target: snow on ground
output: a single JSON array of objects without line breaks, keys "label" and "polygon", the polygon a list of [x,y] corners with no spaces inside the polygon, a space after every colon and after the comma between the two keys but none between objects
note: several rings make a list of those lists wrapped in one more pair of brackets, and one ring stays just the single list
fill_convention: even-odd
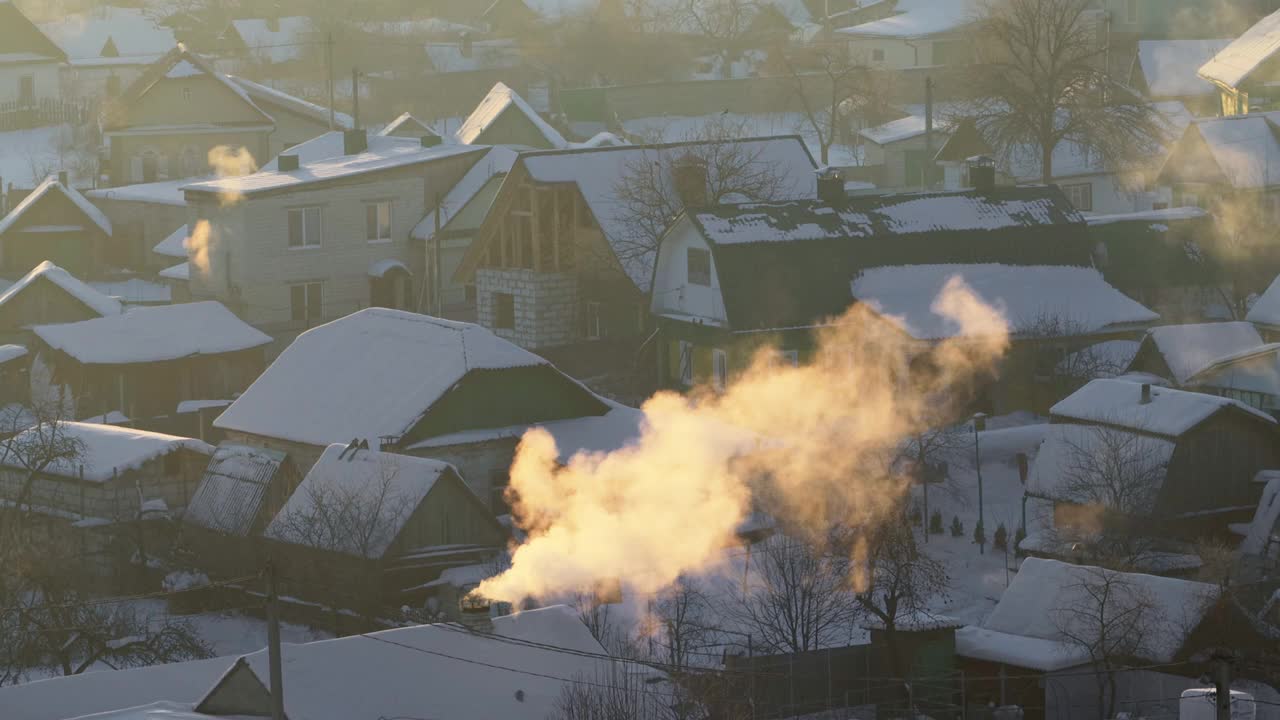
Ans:
[{"label": "snow on ground", "polygon": [[[759,113],[755,114],[717,113],[703,116],[659,116],[630,119],[622,123],[625,132],[647,142],[679,142],[704,137],[707,128],[737,128],[739,137],[764,137],[796,134],[800,135],[816,161],[821,163],[821,148],[817,135],[802,113]],[[862,166],[861,148],[837,144],[830,149],[828,164],[835,166]]]},{"label": "snow on ground", "polygon": [[[17,189],[32,189],[49,175],[63,169],[71,170],[76,161],[74,154],[68,150],[72,142],[72,129],[70,125],[58,125],[25,130],[0,132],[0,179],[6,189],[11,182]],[[92,178],[76,178],[75,186],[80,187],[86,186]]]}]

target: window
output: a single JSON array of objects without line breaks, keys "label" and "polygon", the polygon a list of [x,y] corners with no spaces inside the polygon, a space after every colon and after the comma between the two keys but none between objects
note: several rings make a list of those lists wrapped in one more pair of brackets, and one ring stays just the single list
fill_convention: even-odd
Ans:
[{"label": "window", "polygon": [[323,315],[322,285],[319,281],[294,285],[290,286],[290,300],[291,320],[297,323],[303,323],[309,327],[322,321]]},{"label": "window", "polygon": [[366,237],[369,242],[391,242],[391,203],[387,200],[366,205]]},{"label": "window", "polygon": [[35,75],[24,75],[19,78],[19,86],[18,101],[20,107],[29,107],[35,104]]},{"label": "window", "polygon": [[707,249],[689,248],[687,252],[687,282],[692,285],[711,286],[711,264],[710,253]]},{"label": "window", "polygon": [[798,351],[793,349],[781,350],[778,353],[778,360],[781,365],[788,365],[792,367],[797,367],[799,358]]},{"label": "window", "polygon": [[183,100],[189,102],[192,100],[192,91],[190,87],[183,87],[182,92]]},{"label": "window", "polygon": [[883,62],[885,59],[885,51],[881,48],[877,48],[872,50],[871,54],[871,58],[873,62]]},{"label": "window", "polygon": [[587,339],[592,340],[599,339],[603,337],[601,314],[601,304],[596,301],[587,301],[585,304],[585,335]]},{"label": "window", "polygon": [[721,349],[713,349],[712,353],[713,367],[713,378],[716,389],[724,389],[727,378],[727,353]]},{"label": "window", "polygon": [[321,243],[322,232],[321,219],[321,207],[307,207],[305,208],[296,208],[288,210],[288,244],[289,248],[319,247]]},{"label": "window", "polygon": [[515,321],[514,295],[507,293],[493,293],[493,299],[494,327],[497,329],[514,329]]},{"label": "window", "polygon": [[693,377],[693,344],[684,340],[677,343],[677,376],[680,383],[686,386],[692,385]]},{"label": "window", "polygon": [[1079,184],[1063,185],[1061,188],[1069,201],[1077,210],[1083,212],[1092,210],[1092,185],[1089,183],[1081,183]]}]

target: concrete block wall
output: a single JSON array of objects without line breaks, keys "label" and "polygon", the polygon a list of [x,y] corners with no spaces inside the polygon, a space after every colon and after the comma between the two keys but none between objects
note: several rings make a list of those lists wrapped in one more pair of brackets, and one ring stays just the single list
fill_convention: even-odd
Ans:
[{"label": "concrete block wall", "polygon": [[[529,349],[564,345],[577,341],[578,285],[576,276],[568,273],[549,273],[523,269],[480,268],[476,275],[477,316],[479,323],[501,337]],[[495,294],[507,293],[514,297],[514,328],[495,328],[496,314]]]}]

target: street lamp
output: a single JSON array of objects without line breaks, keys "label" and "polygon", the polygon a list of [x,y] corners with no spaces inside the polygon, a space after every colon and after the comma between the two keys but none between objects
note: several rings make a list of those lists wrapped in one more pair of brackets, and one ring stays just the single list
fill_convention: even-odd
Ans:
[{"label": "street lamp", "polygon": [[975,443],[975,463],[978,485],[978,494],[979,516],[977,527],[980,549],[980,554],[985,554],[984,502],[983,493],[983,482],[981,470],[980,455],[979,433],[985,430],[987,416],[980,412],[973,416],[973,423]]}]

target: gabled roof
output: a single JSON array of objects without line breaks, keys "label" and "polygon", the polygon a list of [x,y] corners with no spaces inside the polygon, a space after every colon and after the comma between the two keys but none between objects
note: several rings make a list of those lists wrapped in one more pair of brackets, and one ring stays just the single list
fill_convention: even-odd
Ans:
[{"label": "gabled roof", "polygon": [[1194,375],[1210,366],[1221,358],[1257,348],[1264,344],[1256,328],[1249,322],[1229,322],[1173,325],[1150,328],[1143,343],[1150,345],[1161,355],[1172,374],[1171,380],[1180,385],[1185,385]]},{"label": "gabled roof", "polygon": [[228,443],[223,443],[214,452],[198,486],[183,516],[183,521],[208,529],[242,537],[250,535],[272,484],[287,459],[283,452]]},{"label": "gabled roof", "polygon": [[1240,553],[1246,555],[1261,555],[1265,553],[1271,557],[1280,556],[1280,473],[1263,471],[1257,479],[1265,483],[1262,495],[1246,536],[1240,546]]},{"label": "gabled roof", "polygon": [[1218,91],[1213,84],[1198,76],[1198,70],[1204,63],[1231,43],[1231,39],[1175,39],[1171,40],[1139,40],[1137,60],[1146,83],[1148,97],[1189,97],[1214,94]]},{"label": "gabled roof", "polygon": [[[1195,629],[1202,622],[1221,594],[1216,585],[1135,573],[1125,573],[1031,557],[1024,560],[1017,574],[979,630],[986,632],[957,633],[957,652],[963,656],[991,660],[1033,669],[1049,670],[1087,662],[1090,654],[1079,645],[1068,643],[1061,628],[1064,623],[1073,636],[1088,638],[1100,629],[1087,625],[1087,609],[1092,601],[1085,588],[1098,581],[1099,574],[1112,579],[1116,593],[1107,610],[1131,610],[1134,602],[1150,603],[1150,628],[1136,649],[1137,659],[1158,662],[1172,662]],[[1079,608],[1084,612],[1071,614],[1071,608]]]},{"label": "gabled roof", "polygon": [[[1155,502],[1166,478],[1168,465],[1176,448],[1176,441],[1163,437],[1155,437],[1129,430],[1074,423],[1055,423],[1048,426],[1027,478],[1026,490],[1029,495],[1056,501],[1081,504],[1094,502],[1123,511],[1140,513],[1155,511]],[[1092,492],[1081,498],[1078,482],[1092,480],[1101,465],[1123,467],[1124,477],[1133,479],[1126,500],[1132,507],[1113,507],[1111,494],[1099,493],[1102,497],[1094,497]],[[1144,491],[1150,494],[1141,499],[1137,496]]]},{"label": "gabled roof", "polygon": [[314,29],[311,18],[304,16],[287,16],[274,19],[260,18],[245,18],[232,20],[230,28],[239,36],[249,50],[261,53],[264,58],[273,63],[285,62],[299,58],[304,49],[299,40]]},{"label": "gabled roof", "polygon": [[15,225],[25,212],[32,208],[45,196],[54,193],[63,195],[77,207],[89,223],[97,227],[108,236],[112,234],[112,226],[105,214],[90,202],[77,190],[73,187],[63,185],[56,176],[50,175],[11,210],[0,222],[0,235],[2,235]]},{"label": "gabled roof", "polygon": [[1158,319],[1158,315],[1114,288],[1093,268],[1066,266],[1016,266],[996,264],[955,265],[943,264],[870,268],[860,273],[852,282],[851,295],[899,326],[910,336],[922,340],[936,340],[954,336],[961,330],[958,324],[935,313],[931,307],[946,284],[957,276],[981,299],[1001,312],[1014,336],[1024,336],[1042,330],[1063,336],[1092,334],[1111,328],[1145,324]]},{"label": "gabled roof", "polygon": [[[177,42],[173,30],[158,24],[141,8],[118,7],[104,4],[96,7],[90,12],[67,15],[53,21],[41,23],[40,28],[68,54],[71,64],[82,65],[89,61],[101,61],[105,63],[146,64],[155,60],[172,49]],[[113,57],[108,51],[111,46],[117,51]]]},{"label": "gabled roof", "polygon": [[1141,402],[1142,385],[1123,379],[1096,379],[1053,406],[1049,412],[1054,420],[1092,424],[1132,431],[1142,434],[1176,440],[1218,413],[1226,411],[1238,412],[1266,425],[1276,427],[1275,419],[1238,401],[1218,396],[1154,386],[1150,388],[1151,400],[1145,404]]},{"label": "gabled roof", "polygon": [[544,139],[551,148],[565,148],[569,144],[560,133],[543,119],[538,114],[526,100],[504,83],[499,82],[493,87],[461,125],[455,134],[459,143],[472,144],[495,122],[507,112],[514,112],[524,117]]},{"label": "gabled roof", "polygon": [[1199,68],[1198,76],[1227,87],[1238,87],[1260,66],[1272,58],[1280,49],[1280,10],[1265,17],[1215,55]]},{"label": "gabled roof", "polygon": [[[280,90],[237,76],[227,75],[228,79],[242,90],[257,104],[276,107],[310,119],[314,122],[327,125],[329,118],[329,109]],[[354,127],[354,119],[348,114],[336,111],[333,113],[335,126],[340,129],[350,129]]]},{"label": "gabled roof", "polygon": [[0,50],[0,62],[9,57],[23,56],[26,60],[60,62],[67,59],[67,54],[47,36],[18,9],[15,3],[10,0],[0,0]]},{"label": "gabled roof", "polygon": [[[475,633],[453,623],[394,629],[299,645],[283,644],[283,663],[289,683],[283,699],[286,717],[310,720],[341,720],[369,716],[419,716],[429,707],[431,717],[441,720],[469,720],[473,718],[504,718],[538,720],[553,714],[563,686],[576,679],[594,682],[617,671],[606,657],[606,652],[578,618],[576,612],[560,605],[493,619],[493,633]],[[230,679],[239,672],[247,672],[265,689],[270,687],[267,650],[243,656],[195,708],[201,712],[215,709],[223,686],[244,687]],[[352,692],[351,681],[360,677],[360,692]]]},{"label": "gabled roof", "polygon": [[882,19],[840,29],[836,32],[848,35],[913,39],[957,31],[972,19],[975,8],[968,0],[898,0],[893,14]]},{"label": "gabled roof", "polygon": [[163,269],[157,274],[161,277],[169,280],[180,281],[188,281],[190,278],[190,262],[183,262]]},{"label": "gabled roof", "polygon": [[2,344],[0,347],[0,365],[1,365],[26,356],[29,352],[24,346],[13,344]]},{"label": "gabled roof", "polygon": [[[470,169],[450,190],[443,198],[439,221],[442,229],[496,178],[505,174],[510,170],[516,159],[518,153],[508,148],[499,146],[492,148],[479,160]],[[434,236],[437,219],[434,207],[413,229],[410,237],[420,240],[429,240]]]},{"label": "gabled roof", "polygon": [[550,365],[547,361],[500,338],[480,326],[387,309],[369,308],[302,333],[215,422],[215,427],[323,446],[357,437],[404,436],[431,406],[471,371]]},{"label": "gabled roof", "polygon": [[[333,444],[326,448],[264,532],[264,536],[279,541],[376,560],[384,557],[418,508],[438,482],[453,482],[476,500],[473,512],[498,528],[491,514],[459,478],[455,469],[444,461],[370,450],[350,450],[346,444]],[[350,520],[346,523],[313,523],[310,519],[320,517],[340,507]],[[468,519],[454,517],[461,523]]]},{"label": "gabled roof", "polygon": [[85,364],[113,365],[157,362],[243,351],[271,343],[270,337],[241,320],[217,301],[198,302],[135,308],[123,314],[72,323],[34,326],[33,330],[45,343]]},{"label": "gabled roof", "polygon": [[1280,327],[1280,276],[1277,277],[1268,288],[1254,303],[1246,317],[1247,321],[1255,324],[1276,327]]},{"label": "gabled roof", "polygon": [[404,112],[380,130],[377,134],[383,136],[413,137],[418,138],[425,136],[438,136],[434,129],[416,118],[410,112]]},{"label": "gabled roof", "polygon": [[149,66],[141,75],[105,113],[104,130],[113,130],[127,127],[125,121],[129,108],[159,82],[167,78],[178,78],[209,75],[242,99],[250,109],[260,117],[264,124],[273,125],[275,120],[255,104],[245,91],[230,80],[228,76],[218,71],[201,56],[189,50],[180,42],[177,46]]},{"label": "gabled roof", "polygon": [[[1226,354],[1215,359],[1187,380],[1187,384],[1193,386],[1201,385],[1263,392],[1269,394],[1280,395],[1280,364],[1276,363],[1280,348],[1280,343],[1269,343]],[[1256,375],[1252,380],[1263,385],[1254,385],[1249,382],[1249,375]]]},{"label": "gabled roof", "polygon": [[1223,117],[1196,119],[1188,126],[1165,159],[1157,181],[1162,184],[1170,184],[1178,181],[1226,184],[1238,189],[1257,189],[1273,187],[1280,184],[1280,113],[1269,112]]},{"label": "gabled roof", "polygon": [[[55,426],[46,426],[46,430],[28,429],[24,434],[57,432],[61,437],[73,439],[81,446],[82,454],[74,460],[58,459],[44,468],[44,473],[72,478],[82,477],[90,482],[107,482],[117,474],[139,468],[148,461],[181,449],[185,449],[211,456],[215,448],[199,440],[97,423],[75,422],[60,422]],[[15,458],[0,462],[11,467],[22,467]]]},{"label": "gabled roof", "polygon": [[44,261],[17,282],[10,286],[0,294],[0,307],[16,296],[29,286],[42,279],[52,283],[76,299],[93,312],[103,317],[117,315],[123,311],[121,303],[114,298],[104,295],[78,279],[65,270],[49,261]]},{"label": "gabled roof", "polygon": [[166,257],[187,258],[187,246],[190,235],[188,225],[184,224],[177,229],[154,247],[153,252]]}]

